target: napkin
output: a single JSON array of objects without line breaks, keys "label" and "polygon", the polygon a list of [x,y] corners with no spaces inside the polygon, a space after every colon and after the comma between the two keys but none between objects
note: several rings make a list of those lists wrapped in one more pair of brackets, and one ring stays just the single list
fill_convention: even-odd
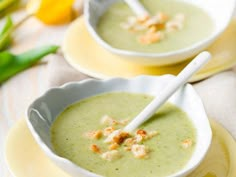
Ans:
[{"label": "napkin", "polygon": [[[223,72],[209,78],[203,81],[193,84],[195,89],[200,96],[202,100],[209,118],[214,119],[220,123],[236,138],[236,68]],[[48,87],[54,87],[59,86],[65,83],[73,81],[79,81],[85,79],[89,77],[81,73],[73,68],[66,62],[62,56],[55,56],[49,60],[48,67],[49,72]]]},{"label": "napkin", "polygon": [[89,77],[79,72],[70,66],[69,65],[64,59],[62,55],[51,55],[49,59],[48,57],[48,75],[49,73],[48,82],[48,88],[59,86],[64,84],[65,83],[75,81],[79,81],[84,79],[89,78]]},{"label": "napkin", "polygon": [[203,102],[206,111],[209,117],[214,119],[218,121],[220,123],[236,138],[236,72],[232,70],[228,71],[226,71],[218,74],[198,83],[193,85]]}]

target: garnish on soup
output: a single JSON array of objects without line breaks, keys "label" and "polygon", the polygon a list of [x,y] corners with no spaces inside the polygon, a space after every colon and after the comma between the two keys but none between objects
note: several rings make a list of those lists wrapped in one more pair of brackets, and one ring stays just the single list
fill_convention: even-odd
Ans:
[{"label": "garnish on soup", "polygon": [[162,12],[158,12],[156,15],[152,16],[145,16],[147,17],[141,19],[137,17],[132,16],[128,17],[126,21],[121,23],[120,26],[124,29],[129,31],[133,33],[137,33],[138,37],[137,39],[139,43],[144,44],[150,44],[154,43],[159,42],[167,37],[166,34],[169,33],[180,30],[183,28],[185,19],[185,15],[181,13],[176,14],[173,18],[171,18],[166,14]]},{"label": "garnish on soup", "polygon": [[[102,153],[101,158],[106,159],[104,160],[112,161],[121,158],[119,154],[119,150],[123,149],[122,148],[126,151],[130,151],[133,155],[136,158],[140,159],[147,158],[150,152],[148,146],[143,142],[149,140],[155,136],[159,134],[157,130],[149,131],[149,132],[145,130],[141,129],[139,129],[133,134],[114,128],[114,124],[117,125],[126,125],[128,122],[126,118],[125,123],[120,124],[122,123],[119,122],[124,122],[124,120],[119,121],[107,115],[104,115],[101,119],[101,124],[106,125],[108,126],[103,129],[103,131],[99,130],[85,132],[86,137],[90,139],[97,140],[100,138],[104,141],[102,142],[107,145],[106,149],[102,151],[104,151],[104,153]],[[191,147],[193,143],[191,139],[185,139],[185,140],[181,142],[181,146],[186,149],[187,148]],[[101,152],[101,149],[95,144],[93,144],[89,147],[92,152],[99,153]],[[115,131],[119,132],[113,135],[111,133]],[[103,133],[103,138],[102,135],[102,131]]]}]

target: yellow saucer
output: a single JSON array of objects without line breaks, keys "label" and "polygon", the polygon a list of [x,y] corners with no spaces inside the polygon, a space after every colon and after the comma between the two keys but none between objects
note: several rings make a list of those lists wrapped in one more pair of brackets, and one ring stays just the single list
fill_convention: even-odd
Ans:
[{"label": "yellow saucer", "polygon": [[[20,119],[10,131],[7,138],[6,145],[6,153],[5,151],[6,158],[9,168],[15,177],[69,177],[69,175],[64,172],[52,163],[47,157],[36,143],[33,138],[28,128],[24,119]],[[206,157],[200,166],[190,175],[187,177],[235,177],[236,173],[236,143],[229,133],[217,123],[213,121],[211,121],[213,132],[213,139],[212,144],[208,153]]]},{"label": "yellow saucer", "polygon": [[[73,67],[82,72],[93,77],[98,78],[123,77],[127,78],[142,74],[153,75],[173,74],[175,75],[190,61],[186,61],[182,63],[169,66],[153,66],[151,67],[145,66],[128,61],[126,61],[124,57],[112,54],[103,48],[91,37],[86,28],[83,17],[81,17],[74,22],[73,22],[66,33],[63,43],[63,51],[66,59]],[[197,74],[190,81],[197,81],[203,79],[221,71],[231,68],[232,66],[236,64],[236,50],[235,46],[236,42],[236,18],[228,28],[212,46],[207,50],[212,53],[213,57],[211,61]]]}]

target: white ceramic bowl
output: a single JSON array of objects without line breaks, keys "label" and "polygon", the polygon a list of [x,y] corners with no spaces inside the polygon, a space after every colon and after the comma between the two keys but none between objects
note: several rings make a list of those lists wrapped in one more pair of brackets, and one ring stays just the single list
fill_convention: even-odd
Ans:
[{"label": "white ceramic bowl", "polygon": [[[166,84],[172,80],[175,76],[168,75],[159,77],[149,76],[141,76],[130,79],[125,79],[117,78],[106,80],[93,80],[91,79],[75,83],[70,83],[58,88],[53,88],[37,99],[32,103],[28,109],[28,116],[27,123],[36,141],[48,157],[57,165],[62,169],[73,176],[97,177],[101,176],[90,172],[76,165],[67,159],[58,156],[53,150],[50,139],[50,128],[53,122],[60,113],[68,106],[84,98],[107,92],[114,92],[121,91],[137,93],[143,93],[155,96],[159,91],[165,88]],[[209,122],[200,98],[195,92],[191,85],[187,84],[187,85],[178,90],[168,101],[178,106],[188,114],[196,129],[197,134],[196,147],[191,158],[184,168],[178,172],[169,177],[181,177],[185,176],[198,166],[206,154],[211,142],[212,134]]]},{"label": "white ceramic bowl", "polygon": [[[146,53],[130,51],[115,48],[110,45],[102,39],[99,35],[96,30],[96,26],[100,16],[103,14],[110,5],[119,0],[89,0],[85,1],[85,5],[84,12],[85,20],[88,30],[96,41],[102,46],[106,49],[113,53],[120,55],[129,56],[124,59],[137,63],[145,65],[168,65],[180,62],[192,57],[200,52],[205,49],[216,40],[219,35],[223,32],[228,25],[233,15],[234,10],[236,2],[235,0],[178,0],[190,3],[201,8],[205,10],[212,19],[215,27],[212,33],[205,39],[185,48],[169,52],[159,53]],[[200,26],[205,24],[199,24]]]}]

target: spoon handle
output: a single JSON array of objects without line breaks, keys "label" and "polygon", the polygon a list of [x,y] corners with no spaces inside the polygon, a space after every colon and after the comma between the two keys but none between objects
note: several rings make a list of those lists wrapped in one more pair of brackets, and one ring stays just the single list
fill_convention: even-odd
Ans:
[{"label": "spoon handle", "polygon": [[149,13],[139,1],[140,0],[124,0],[132,10],[138,17],[148,16],[149,14]]},{"label": "spoon handle", "polygon": [[160,106],[162,106],[175,91],[186,83],[190,77],[194,74],[204,65],[208,62],[211,57],[210,53],[208,52],[202,52],[194,59],[174,78],[173,79],[162,91],[157,94],[152,102],[145,107],[143,111],[128,124],[124,129],[125,131],[130,132],[131,132],[141,125],[144,122],[152,116],[157,110]]}]

